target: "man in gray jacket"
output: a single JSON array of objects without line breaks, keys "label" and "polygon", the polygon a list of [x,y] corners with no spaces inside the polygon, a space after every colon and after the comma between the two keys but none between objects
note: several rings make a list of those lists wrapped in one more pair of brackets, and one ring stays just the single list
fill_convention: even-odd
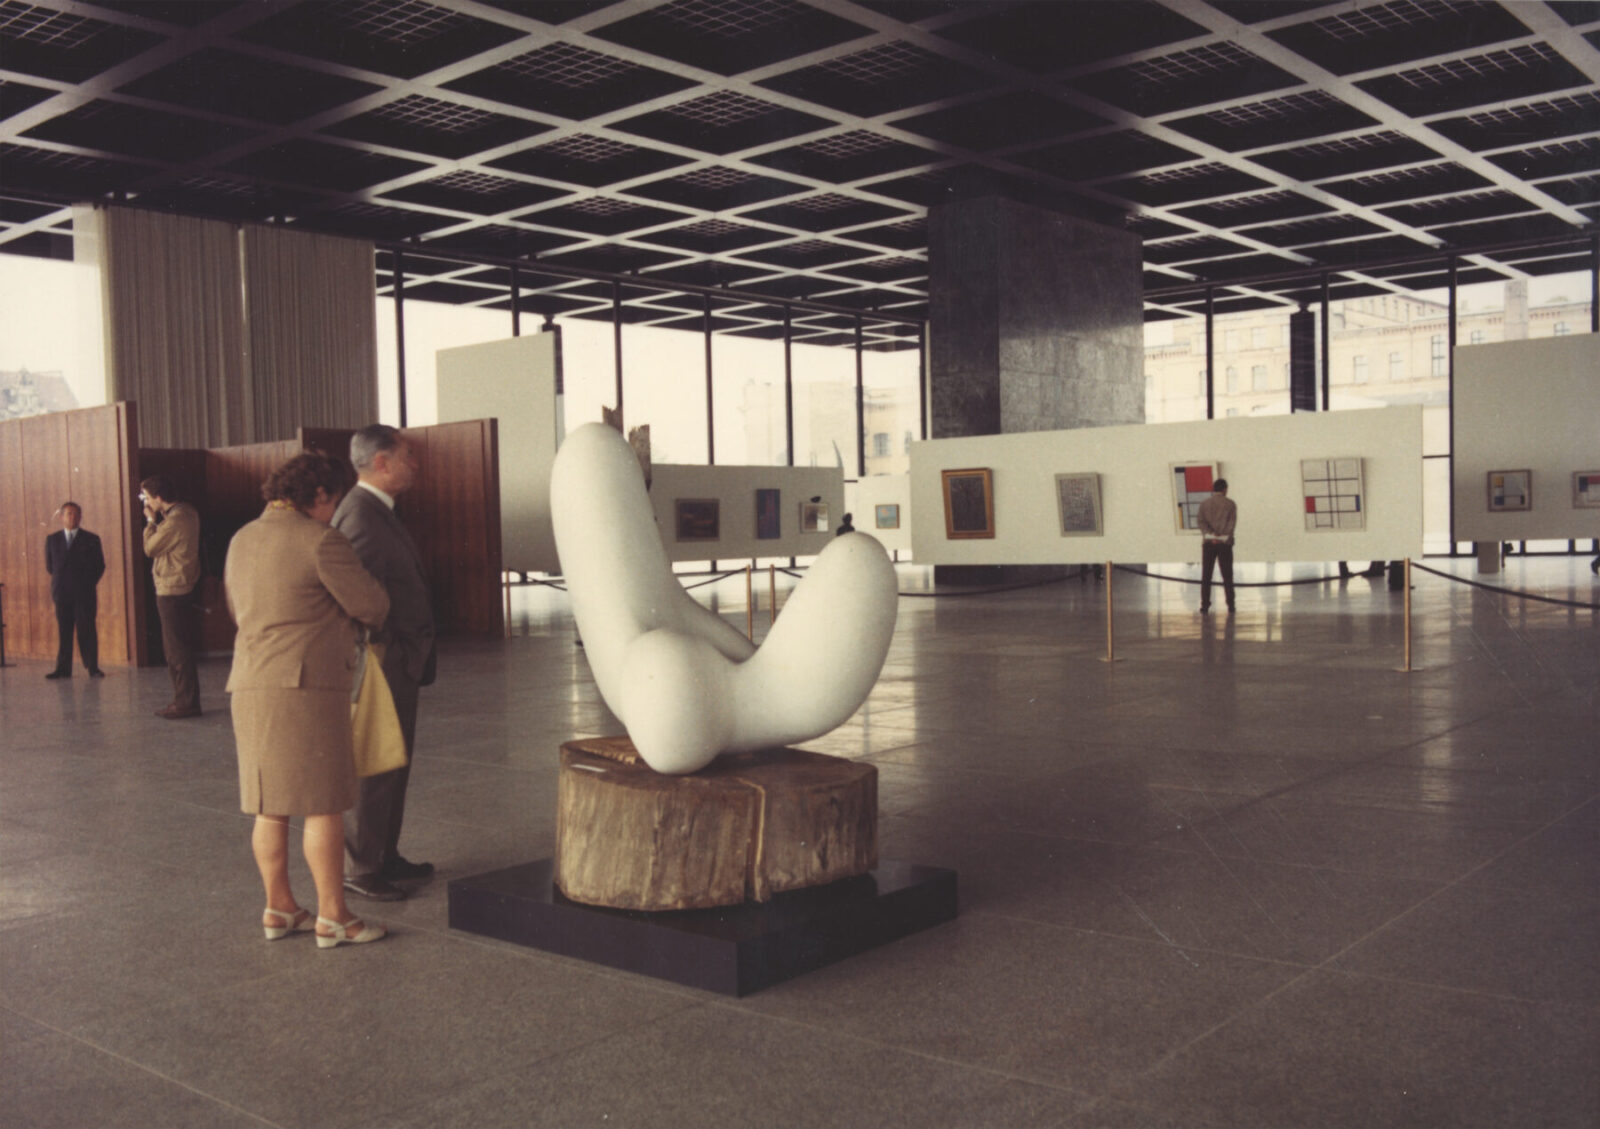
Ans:
[{"label": "man in gray jacket", "polygon": [[395,882],[431,877],[433,864],[408,861],[399,854],[398,846],[415,737],[419,688],[435,681],[435,629],[431,598],[418,548],[394,511],[395,500],[416,482],[420,464],[416,450],[398,429],[377,423],[355,432],[349,453],[359,480],[339,504],[331,523],[348,538],[365,567],[385,586],[391,602],[387,622],[371,639],[384,647],[382,670],[392,692],[407,751],[408,763],[401,769],[361,779],[358,803],[345,817],[347,891],[375,900],[394,901],[407,895]]}]

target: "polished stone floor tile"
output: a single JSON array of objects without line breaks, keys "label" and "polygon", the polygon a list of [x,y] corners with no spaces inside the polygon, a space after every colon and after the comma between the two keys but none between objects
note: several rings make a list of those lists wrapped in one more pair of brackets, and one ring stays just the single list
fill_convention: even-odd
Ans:
[{"label": "polished stone floor tile", "polygon": [[1533,1003],[1344,974],[1315,972],[1186,1047],[1124,1090],[1129,1098],[1161,1110],[1181,1124],[1367,1129],[1373,1126],[1461,1127],[1558,1126],[1577,1129],[1600,1121],[1600,1089],[1594,1067],[1600,1056],[1593,1011],[1559,1003]]}]

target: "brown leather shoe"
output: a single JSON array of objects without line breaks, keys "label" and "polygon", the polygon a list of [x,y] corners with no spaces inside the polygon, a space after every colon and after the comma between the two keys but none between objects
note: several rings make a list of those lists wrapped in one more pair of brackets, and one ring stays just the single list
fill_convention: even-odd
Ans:
[{"label": "brown leather shoe", "polygon": [[181,708],[175,705],[171,705],[161,710],[155,711],[155,715],[169,720],[174,720],[200,716],[202,712],[199,707]]}]

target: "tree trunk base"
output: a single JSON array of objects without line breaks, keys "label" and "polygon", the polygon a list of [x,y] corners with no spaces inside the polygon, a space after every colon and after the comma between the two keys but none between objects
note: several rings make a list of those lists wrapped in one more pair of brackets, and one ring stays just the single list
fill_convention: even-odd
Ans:
[{"label": "tree trunk base", "polygon": [[554,882],[565,896],[577,902],[625,909],[657,911],[703,908],[766,901],[781,891],[825,884],[864,873],[877,865],[877,767],[793,748],[721,756],[701,772],[680,776],[659,774],[642,762],[625,736],[576,740],[561,746]]}]

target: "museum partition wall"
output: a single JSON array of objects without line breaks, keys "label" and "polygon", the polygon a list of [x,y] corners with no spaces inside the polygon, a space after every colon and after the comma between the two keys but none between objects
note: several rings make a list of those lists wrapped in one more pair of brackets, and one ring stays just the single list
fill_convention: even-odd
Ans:
[{"label": "museum partition wall", "polygon": [[[0,422],[0,583],[4,584],[7,653],[24,658],[53,658],[58,643],[42,541],[59,526],[56,510],[68,498],[83,505],[83,526],[101,536],[108,570],[100,585],[98,621],[103,662],[116,665],[160,663],[160,633],[149,564],[142,551],[139,483],[144,477],[165,472],[202,517],[204,651],[231,651],[233,630],[220,580],[231,535],[262,511],[260,484],[277,465],[306,449],[347,456],[350,429],[300,428],[293,439],[215,448],[141,448],[136,405],[120,404]],[[432,589],[439,632],[498,637],[503,632],[497,426],[490,418],[406,430],[422,456],[418,486],[403,498],[397,510],[417,542]]]}]

